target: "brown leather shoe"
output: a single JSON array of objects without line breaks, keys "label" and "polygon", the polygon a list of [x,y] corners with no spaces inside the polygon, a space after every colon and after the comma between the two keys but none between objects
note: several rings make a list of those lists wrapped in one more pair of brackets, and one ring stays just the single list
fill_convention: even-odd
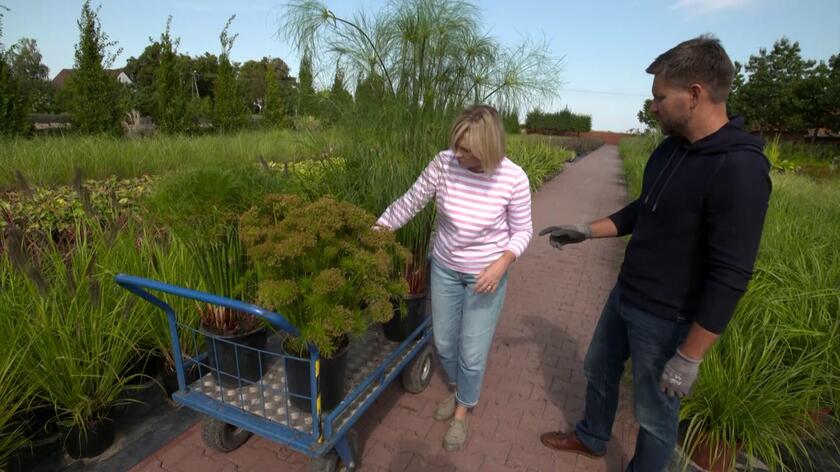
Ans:
[{"label": "brown leather shoe", "polygon": [[605,453],[596,453],[590,449],[579,440],[574,432],[565,433],[561,432],[549,432],[541,435],[540,439],[545,446],[558,451],[576,453],[587,457],[594,458],[604,457]]}]

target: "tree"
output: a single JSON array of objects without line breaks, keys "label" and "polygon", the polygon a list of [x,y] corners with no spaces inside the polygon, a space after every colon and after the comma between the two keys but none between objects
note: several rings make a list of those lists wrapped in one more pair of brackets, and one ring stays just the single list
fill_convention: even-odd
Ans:
[{"label": "tree", "polygon": [[108,56],[107,49],[115,45],[102,30],[98,15],[99,9],[93,11],[89,0],[83,4],[81,15],[77,22],[80,33],[80,39],[76,46],[75,59],[75,71],[70,77],[66,85],[68,92],[68,105],[79,130],[83,132],[118,132],[123,113],[120,105],[122,101],[120,85],[105,69],[112,64],[115,58],[121,51]]},{"label": "tree", "polygon": [[42,56],[34,39],[28,38],[21,38],[18,42],[11,46],[7,52],[7,61],[14,75],[20,83],[24,99],[29,105],[29,112],[46,112],[52,110],[53,95],[51,85],[48,78],[50,69],[42,63]]},{"label": "tree", "polygon": [[160,63],[160,43],[149,38],[150,42],[138,57],[129,57],[126,62],[125,72],[131,79],[133,83],[132,88],[132,108],[137,110],[144,115],[155,115],[156,111],[155,86],[155,79]]},{"label": "tree", "polygon": [[502,110],[502,120],[504,129],[506,133],[511,134],[521,134],[521,127],[519,121],[518,109],[514,109],[510,110]]},{"label": "tree", "polygon": [[382,116],[383,106],[386,95],[386,91],[384,79],[379,75],[372,71],[367,76],[357,84],[355,92],[355,103],[356,115],[362,120],[368,123],[377,123]]},{"label": "tree", "polygon": [[170,34],[171,16],[167,19],[165,32],[161,35],[159,45],[159,55],[160,61],[155,78],[156,113],[155,117],[158,125],[162,131],[172,133],[185,131],[189,126],[187,111],[187,106],[189,99],[189,90],[185,76],[184,61],[179,61],[177,50],[180,40],[172,38]]},{"label": "tree", "polygon": [[658,122],[654,114],[650,110],[652,103],[652,99],[646,99],[641,110],[637,114],[637,118],[639,122],[647,127],[647,128],[652,129],[658,128]]},{"label": "tree", "polygon": [[207,97],[214,98],[214,89],[219,70],[219,58],[215,55],[207,52],[203,55],[192,58],[190,64],[190,70],[192,71],[194,83],[198,96],[203,98]]},{"label": "tree", "polygon": [[[784,132],[803,132],[807,126],[806,119],[803,115],[812,112],[803,108],[797,100],[797,90],[802,88],[802,82],[815,65],[815,61],[806,61],[801,58],[799,44],[784,37],[775,42],[771,51],[761,48],[758,55],[751,55],[748,61],[743,67],[747,77],[744,83],[735,88],[731,101],[733,108],[744,115],[752,125],[757,126],[761,131]],[[740,63],[737,70],[740,74]]]},{"label": "tree", "polygon": [[827,122],[827,127],[834,132],[840,133],[840,54],[836,54],[831,56],[828,62],[829,70],[828,74],[829,80],[829,86],[826,95],[826,100],[830,105],[829,114],[829,118]]},{"label": "tree", "polygon": [[271,126],[279,126],[283,123],[285,115],[285,109],[280,89],[280,84],[277,78],[276,68],[270,63],[266,65],[265,81],[266,85],[265,94],[265,102],[263,110],[263,115],[267,123]]},{"label": "tree", "polygon": [[341,118],[342,114],[347,112],[353,105],[353,97],[345,87],[344,82],[344,73],[339,64],[335,70],[334,81],[329,93],[327,100],[327,110],[324,110],[327,118],[332,122],[336,122]]},{"label": "tree", "polygon": [[[7,62],[7,53],[4,48],[2,42],[0,42],[0,135],[4,136],[8,136],[20,134],[29,129],[29,125],[26,116],[27,105],[24,100],[24,96],[22,92],[20,82],[14,75],[11,68]],[[2,39],[2,29],[3,11],[10,11],[4,6],[0,5],[0,39]]]},{"label": "tree", "polygon": [[214,84],[215,103],[214,108],[214,124],[220,131],[225,131],[242,128],[245,124],[247,119],[247,110],[236,79],[236,73],[229,59],[230,51],[238,34],[232,36],[228,35],[229,26],[235,18],[233,14],[228,20],[220,35],[220,41],[222,49],[219,58],[219,64],[218,75]]},{"label": "tree", "polygon": [[297,115],[317,115],[317,100],[313,83],[313,78],[312,63],[310,54],[308,51],[304,53],[300,63],[299,78],[299,99]]}]

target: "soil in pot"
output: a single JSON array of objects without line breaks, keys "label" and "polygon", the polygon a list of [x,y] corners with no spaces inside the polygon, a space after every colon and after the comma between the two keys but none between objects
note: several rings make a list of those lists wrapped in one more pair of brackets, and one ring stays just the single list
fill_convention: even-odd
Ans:
[{"label": "soil in pot", "polygon": [[394,315],[392,319],[383,324],[383,332],[387,340],[397,342],[401,342],[407,339],[422,322],[426,316],[426,307],[427,293],[407,295],[404,299],[406,303],[406,313],[401,313],[399,301],[394,300]]},{"label": "soil in pot", "polygon": [[[328,359],[321,359],[320,378],[320,386],[322,411],[329,411],[333,409],[340,403],[344,396],[346,380],[347,354],[349,350],[349,343],[346,339],[334,356]],[[285,357],[285,370],[288,388],[290,393],[307,397],[315,397],[310,391],[310,362]],[[311,410],[311,399],[289,395],[289,400],[294,407],[307,412]],[[310,353],[292,354],[297,357],[308,358]]]},{"label": "soil in pot", "polygon": [[71,427],[66,436],[64,444],[66,451],[71,458],[76,459],[94,457],[102,453],[111,446],[114,440],[114,426],[112,421],[106,417],[91,424],[84,429],[75,426]]},{"label": "soil in pot", "polygon": [[[208,356],[207,360],[218,382],[225,388],[239,388],[241,378],[243,386],[246,382],[258,382],[262,377],[260,353],[257,351],[265,349],[267,334],[267,330],[264,326],[250,332],[239,335],[221,336],[204,331]],[[262,363],[266,363],[266,359],[262,359]]]}]

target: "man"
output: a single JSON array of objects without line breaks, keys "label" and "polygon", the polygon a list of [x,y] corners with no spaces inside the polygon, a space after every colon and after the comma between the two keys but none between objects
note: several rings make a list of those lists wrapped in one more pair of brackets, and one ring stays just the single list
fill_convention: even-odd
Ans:
[{"label": "man", "polygon": [[771,189],[769,165],[762,152],[764,142],[742,130],[743,120],[727,118],[726,101],[734,75],[734,66],[716,37],[703,36],[683,42],[660,56],[645,70],[654,76],[652,110],[667,138],[654,150],[645,168],[641,196],[613,215],[585,225],[548,227],[540,235],[550,234],[550,243],[556,248],[594,238],[631,235],[617,283],[605,305],[583,365],[587,380],[585,415],[573,432],[543,433],[541,440],[548,448],[595,457],[605,455],[619,399],[619,384],[626,359],[631,358],[636,418],[640,425],[635,454],[626,471],[658,472],[668,464],[676,442],[680,399],[690,393],[703,356],[723,331],[751,277]]}]

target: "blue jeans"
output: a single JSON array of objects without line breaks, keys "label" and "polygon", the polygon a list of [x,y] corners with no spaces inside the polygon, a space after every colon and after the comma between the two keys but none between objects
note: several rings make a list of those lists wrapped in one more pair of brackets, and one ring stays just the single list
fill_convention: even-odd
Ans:
[{"label": "blue jeans", "polygon": [[621,288],[618,283],[611,293],[597,325],[584,362],[584,371],[588,381],[586,396],[585,416],[576,426],[576,436],[595,453],[606,452],[606,445],[610,438],[619,398],[619,386],[625,363],[629,356],[632,360],[633,385],[635,414],[640,426],[634,456],[627,468],[627,472],[660,472],[668,464],[676,443],[680,403],[678,398],[671,398],[660,390],[660,377],[665,364],[675,353],[676,349],[687,335],[689,324],[660,318],[622,302],[620,298]]},{"label": "blue jeans", "polygon": [[479,396],[489,350],[504,300],[507,283],[507,273],[500,281],[495,293],[478,294],[473,290],[478,275],[457,272],[432,259],[431,272],[431,297],[434,340],[438,356],[442,364],[450,386],[455,386],[457,403],[467,407],[474,407],[478,402]]}]

